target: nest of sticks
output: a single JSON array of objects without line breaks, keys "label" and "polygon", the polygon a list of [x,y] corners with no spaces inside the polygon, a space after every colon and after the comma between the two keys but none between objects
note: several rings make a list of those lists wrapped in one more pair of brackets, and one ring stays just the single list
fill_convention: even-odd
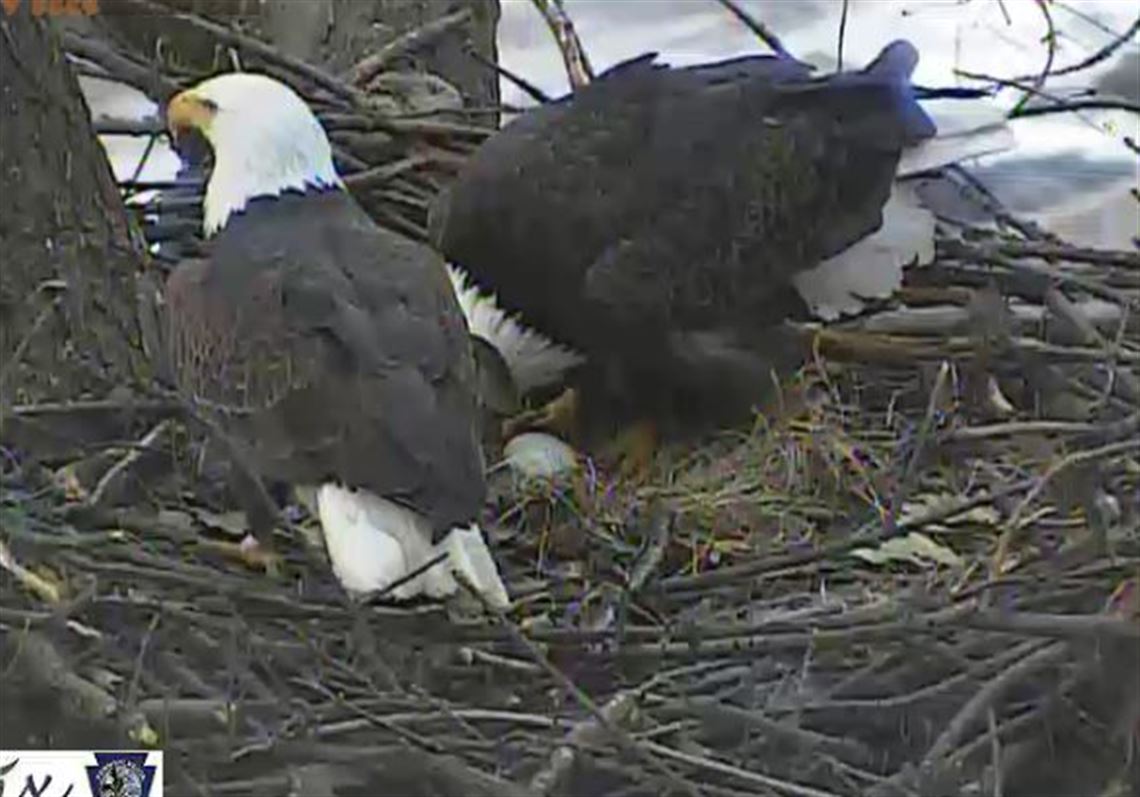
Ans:
[{"label": "nest of sticks", "polygon": [[[5,464],[0,512],[0,629],[6,745],[158,747],[166,751],[166,786],[173,794],[730,795],[1135,794],[1140,782],[1140,388],[1140,255],[1073,248],[1012,217],[986,198],[993,217],[985,226],[942,225],[936,264],[912,271],[892,304],[851,322],[801,330],[815,342],[812,359],[780,389],[754,427],[662,452],[649,483],[627,484],[588,463],[564,485],[497,483],[486,521],[517,602],[511,613],[458,617],[444,606],[353,605],[342,595],[311,533],[316,521],[299,509],[281,531],[274,573],[251,572],[230,555],[246,529],[199,464],[200,443],[164,401],[129,404],[140,437],[72,460]],[[353,187],[379,222],[416,235],[432,192],[488,131],[440,118],[392,118],[360,90],[206,20],[197,21],[255,62],[290,80],[320,110]],[[16,407],[23,420],[55,424],[85,413],[123,412],[111,401]],[[130,55],[105,56],[72,46],[88,67],[134,83]]]}]

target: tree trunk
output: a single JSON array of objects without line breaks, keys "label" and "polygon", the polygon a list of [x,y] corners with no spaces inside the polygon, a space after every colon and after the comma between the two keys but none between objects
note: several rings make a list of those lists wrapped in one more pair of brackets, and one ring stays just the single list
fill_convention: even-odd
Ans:
[{"label": "tree trunk", "polygon": [[56,34],[43,20],[32,17],[25,2],[14,14],[0,14],[0,195],[6,205],[0,213],[0,428],[0,435],[10,444],[14,425],[2,419],[10,405],[105,395],[113,386],[126,385],[143,373],[144,358],[138,344],[135,277],[140,260],[140,239],[129,225],[107,161],[91,129],[90,118],[77,81],[62,54]]},{"label": "tree trunk", "polygon": [[266,0],[262,14],[262,29],[267,38],[292,55],[325,66],[335,73],[344,74],[363,57],[378,50],[399,35],[463,8],[471,9],[471,20],[402,59],[400,65],[437,74],[459,89],[470,106],[493,107],[499,103],[498,77],[493,71],[474,61],[465,50],[469,47],[486,59],[497,63],[496,31],[500,4],[495,0],[315,0],[300,4],[292,0]]},{"label": "tree trunk", "polygon": [[[460,90],[468,106],[482,108],[499,106],[499,76],[467,54],[469,49],[492,63],[497,62],[496,31],[500,13],[499,0],[160,0],[174,10],[191,12],[236,26],[274,45],[284,53],[321,67],[338,76],[346,76],[355,64],[406,32],[465,8],[470,9],[470,19],[395,60],[388,68],[432,72]],[[229,56],[209,34],[176,20],[141,13],[117,0],[102,0],[100,16],[70,21],[84,32],[100,31],[103,37],[120,38],[146,59],[163,50],[183,65],[202,72],[230,68]]]}]

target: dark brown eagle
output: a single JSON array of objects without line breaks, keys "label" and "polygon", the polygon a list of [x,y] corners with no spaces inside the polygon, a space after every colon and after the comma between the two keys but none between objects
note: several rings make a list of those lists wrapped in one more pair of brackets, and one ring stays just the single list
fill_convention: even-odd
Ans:
[{"label": "dark brown eagle", "polygon": [[801,354],[781,322],[810,314],[827,319],[861,310],[867,299],[888,296],[899,286],[903,265],[933,259],[934,219],[901,177],[1008,145],[1009,133],[996,109],[936,122],[947,101],[919,95],[909,82],[918,54],[908,42],[895,42],[862,71],[813,77],[809,67],[788,58],[754,57],[679,69],[662,66],[649,55],[620,64],[569,96],[526,112],[484,143],[431,210],[431,229],[434,245],[481,290],[494,293],[504,314],[587,359],[580,373],[587,403],[628,420],[708,416],[724,421],[746,412],[771,381],[771,366],[787,365]]},{"label": "dark brown eagle", "polygon": [[327,136],[304,102],[286,85],[257,74],[226,74],[206,81],[172,99],[166,116],[173,135],[199,130],[214,151],[204,204],[204,231],[209,240],[209,258],[183,264],[169,277],[166,293],[169,350],[181,391],[216,420],[263,477],[316,488],[319,516],[334,571],[350,593],[381,590],[443,552],[448,558],[394,591],[394,597],[444,596],[458,589],[452,570],[458,569],[496,605],[507,605],[507,595],[476,521],[485,497],[484,465],[479,441],[474,367],[467,326],[442,261],[431,249],[375,225],[344,188],[334,168]]}]

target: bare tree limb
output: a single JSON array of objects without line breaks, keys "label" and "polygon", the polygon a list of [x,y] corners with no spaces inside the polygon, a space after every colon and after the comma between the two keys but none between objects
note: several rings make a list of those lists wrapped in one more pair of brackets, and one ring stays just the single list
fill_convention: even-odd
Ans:
[{"label": "bare tree limb", "polygon": [[362,59],[353,67],[348,76],[348,80],[356,87],[364,87],[372,79],[397,59],[410,52],[429,45],[449,32],[465,24],[472,16],[471,8],[462,8],[420,27],[408,31],[392,40],[377,52]]},{"label": "bare tree limb", "polygon": [[571,19],[563,7],[562,0],[532,0],[535,7],[540,13],[554,37],[562,56],[571,87],[577,89],[589,84],[594,79],[594,73]]},{"label": "bare tree limb", "polygon": [[783,58],[792,58],[791,54],[786,50],[779,37],[766,25],[745,11],[733,0],[716,0],[722,5],[778,55]]},{"label": "bare tree limb", "polygon": [[[1116,36],[1103,47],[1091,55],[1074,64],[1053,70],[1049,74],[1053,77],[1076,73],[1095,65],[1109,58],[1125,45],[1134,39],[1140,32],[1140,16],[1138,16],[1124,33]],[[1014,77],[1014,80],[1021,81],[1034,80],[1034,75]]]}]

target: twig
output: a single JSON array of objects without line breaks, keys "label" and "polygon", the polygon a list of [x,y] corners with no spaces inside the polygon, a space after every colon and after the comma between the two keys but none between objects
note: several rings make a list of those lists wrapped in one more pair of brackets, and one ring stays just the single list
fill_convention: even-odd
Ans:
[{"label": "twig", "polygon": [[844,61],[844,52],[845,38],[849,9],[849,0],[843,0],[839,28],[837,48],[837,63],[836,72],[842,72]]},{"label": "twig", "polygon": [[95,133],[101,135],[150,135],[164,132],[164,124],[156,117],[148,117],[141,119],[130,119],[101,117],[91,123]]},{"label": "twig", "polygon": [[448,554],[444,552],[428,560],[417,567],[409,571],[379,591],[368,596],[369,602],[378,602],[399,588],[415,579],[433,567],[443,562],[448,558]]},{"label": "twig", "polygon": [[1068,455],[1051,465],[1022,500],[1010,517],[1007,525],[1011,528],[1015,526],[1029,505],[1045,488],[1051,479],[1064,470],[1075,465],[1140,450],[1140,438],[1109,443],[1095,448],[1081,450]]},{"label": "twig", "polygon": [[742,781],[794,797],[839,797],[835,793],[745,770],[726,762],[681,751],[653,741],[642,741],[643,745],[658,755],[702,769],[716,772],[736,778]]},{"label": "twig", "polygon": [[[814,563],[865,545],[886,540],[890,535],[884,531],[880,519],[876,519],[842,535],[843,539],[822,546],[816,551],[778,555],[691,576],[676,576],[663,581],[660,586],[667,592],[680,592],[726,584],[793,567]],[[989,504],[998,499],[1030,488],[1036,483],[1036,479],[1024,479],[988,490],[983,490],[972,496],[964,496],[932,508],[926,512],[899,520],[895,532],[912,529],[919,529],[929,524],[941,522],[974,508]]]},{"label": "twig", "polygon": [[1002,14],[1004,20],[1007,27],[1012,26],[1012,19],[1007,8],[1004,0],[997,0],[999,8]]},{"label": "twig", "polygon": [[1078,334],[1078,343],[1087,346],[1098,346],[1105,350],[1105,365],[1118,381],[1123,389],[1124,398],[1140,405],[1140,381],[1130,370],[1118,368],[1116,364],[1116,353],[1119,349],[1119,345],[1111,345],[1088,319],[1077,305],[1060,291],[1051,286],[1046,293],[1046,303],[1050,310],[1066,320]]},{"label": "twig", "polygon": [[360,108],[370,108],[370,101],[367,95],[333,76],[326,71],[280,51],[271,45],[193,13],[177,11],[153,0],[120,0],[123,4],[142,13],[161,15],[170,19],[180,21],[211,34],[222,42],[252,54],[309,80],[338,97]]},{"label": "twig", "polygon": [[[969,79],[989,82],[998,85],[1017,89],[1047,101],[1048,105],[1026,107],[1020,104],[1008,113],[1008,118],[1022,118],[1033,116],[1090,109],[1115,110],[1125,110],[1140,114],[1140,105],[1128,100],[1085,96],[1079,97],[1063,97],[1046,91],[1022,80],[1011,78],[1001,78],[990,74],[960,69],[954,69],[955,74]],[[1100,130],[1099,126],[1089,122],[1090,127]]]},{"label": "twig", "polygon": [[159,138],[159,133],[156,132],[149,135],[143,151],[129,179],[133,181],[138,180],[153,152]]},{"label": "twig", "polygon": [[1032,502],[1041,494],[1052,479],[1059,473],[1072,466],[1104,458],[1140,451],[1140,438],[1110,443],[1094,448],[1080,450],[1064,457],[1050,465],[1043,475],[1035,480],[1033,486],[1015,508],[1006,522],[996,548],[991,567],[991,576],[996,577],[1000,574],[1014,537],[1020,527],[1020,520]]},{"label": "twig", "polygon": [[352,85],[361,88],[398,58],[416,50],[430,45],[454,29],[460,27],[471,19],[471,8],[462,8],[397,36],[374,53],[360,60],[349,72],[348,80]]},{"label": "twig", "polygon": [[791,54],[786,50],[778,36],[762,22],[756,19],[743,9],[733,0],[716,0],[730,12],[762,41],[775,53],[782,58],[792,59]]},{"label": "twig", "polygon": [[412,155],[399,160],[366,169],[349,175],[344,178],[344,182],[350,189],[359,190],[383,184],[401,175],[412,171],[421,166],[431,163],[433,159],[425,155]]},{"label": "twig", "polygon": [[649,527],[651,532],[649,540],[642,553],[636,560],[631,570],[627,587],[629,594],[635,594],[642,589],[649,578],[661,564],[676,520],[676,515],[660,506],[650,516]]},{"label": "twig", "polygon": [[[608,730],[596,717],[590,717],[572,728],[564,742],[553,750],[546,766],[534,775],[529,784],[530,789],[542,797],[564,790],[564,783],[574,766],[579,748],[599,745],[605,740]],[[601,715],[609,726],[622,727],[628,724],[637,711],[638,695],[633,691],[623,691],[615,695],[601,710]]]},{"label": "twig", "polygon": [[1047,46],[1046,60],[1041,72],[1034,80],[1031,90],[1026,91],[1010,112],[1009,116],[1013,118],[1018,116],[1029,100],[1038,94],[1047,81],[1055,59],[1057,47],[1056,29],[1046,0],[1034,0],[1044,16],[1047,24],[1047,31],[1045,39]]},{"label": "twig", "polygon": [[1050,105],[1038,105],[1016,108],[1010,112],[1010,118],[1024,118],[1083,110],[1122,110],[1140,115],[1140,104],[1130,101],[1091,97],[1093,98],[1078,98],[1061,101],[1055,101]]},{"label": "twig", "polygon": [[400,723],[392,721],[388,716],[379,714],[355,703],[330,689],[318,681],[310,679],[306,684],[312,689],[323,695],[335,704],[342,705],[363,720],[375,727],[389,731],[403,741],[412,745],[428,753],[437,754],[445,752],[445,747],[435,740],[403,727]]},{"label": "twig", "polygon": [[677,788],[693,797],[700,797],[701,791],[691,783],[680,778],[665,764],[645,750],[647,742],[639,742],[609,720],[597,703],[549,660],[545,653],[532,641],[499,609],[491,605],[483,594],[470,583],[461,572],[455,572],[456,579],[467,591],[477,599],[484,609],[499,625],[505,629],[512,640],[526,650],[539,666],[544,670],[583,708],[592,715],[596,722],[628,753],[644,762],[647,766],[664,777]]},{"label": "twig", "polygon": [[1091,638],[1098,639],[1140,640],[1140,625],[1130,621],[1109,615],[1073,614],[1069,615],[1026,612],[1013,612],[979,609],[961,616],[956,622],[960,625],[981,630],[1014,633],[1025,635],[1069,639]]},{"label": "twig", "polygon": [[86,503],[91,507],[97,507],[102,504],[109,490],[119,482],[144,453],[153,450],[169,429],[171,422],[167,419],[160,422],[135,445],[100,478]]},{"label": "twig", "polygon": [[[1140,303],[1140,299],[1124,291],[1109,287],[1088,277],[1055,267],[1047,263],[1035,262],[1030,259],[1008,257],[1003,254],[1000,245],[972,245],[957,241],[946,240],[938,242],[937,249],[941,257],[978,261],[1002,267],[1012,272],[1022,272],[1042,275],[1058,282],[1065,283],[1078,287],[1093,295],[1126,306]],[[1140,263],[1140,254],[1116,253],[1116,264],[1135,262]]]},{"label": "twig", "polygon": [[1077,6],[1071,3],[1065,3],[1060,0],[1052,0],[1054,6],[1067,12],[1071,15],[1083,21],[1092,27],[1114,38],[1118,35],[1118,31],[1110,26],[1100,19],[1087,12],[1083,11]]},{"label": "twig", "polygon": [[[715,698],[693,697],[676,701],[676,707],[679,713],[695,709],[698,716],[718,718],[736,724],[756,729],[766,737],[793,745],[801,752],[809,752],[814,755],[825,754],[836,756],[846,763],[862,766],[871,766],[876,756],[870,748],[859,741],[843,737],[836,737],[798,726],[787,719],[781,721],[770,718],[759,710],[748,710]],[[809,708],[802,704],[797,707],[797,714]],[[823,705],[831,708],[837,705],[834,701]]]},{"label": "twig", "polygon": [[927,442],[932,438],[940,408],[946,403],[950,382],[951,364],[943,360],[940,366],[928,399],[926,410],[915,437],[913,449],[891,501],[885,521],[885,532],[889,534],[896,530],[898,514],[919,474],[919,465],[924,455]]},{"label": "twig", "polygon": [[1100,425],[1086,422],[1051,420],[1038,420],[1036,421],[1017,421],[958,428],[948,431],[941,439],[947,442],[971,442],[1001,437],[1021,435],[1080,434],[1093,433],[1105,428]]},{"label": "twig", "polygon": [[486,58],[479,53],[472,47],[468,47],[466,51],[471,58],[483,66],[493,70],[500,76],[505,78],[520,89],[538,104],[548,104],[552,98],[539,88],[525,79],[497,63]]},{"label": "twig", "polygon": [[988,733],[991,740],[991,770],[994,774],[993,797],[1004,797],[1002,765],[1001,744],[998,734],[996,715],[992,707],[987,712]]},{"label": "twig", "polygon": [[589,84],[594,79],[594,73],[571,19],[563,7],[562,0],[532,0],[533,4],[542,16],[555,39],[563,58],[564,64],[570,84],[573,89],[579,89]]},{"label": "twig", "polygon": [[105,690],[91,682],[75,674],[50,640],[39,632],[31,632],[21,636],[12,665],[19,666],[26,678],[40,685],[46,685],[62,693],[78,716],[86,719],[99,720],[111,719],[118,707],[116,699]]},{"label": "twig", "polygon": [[[1072,65],[1052,70],[1049,74],[1054,77],[1070,74],[1089,68],[1109,58],[1122,47],[1134,39],[1140,32],[1140,16],[1138,16],[1124,33],[1117,35],[1103,47],[1091,55]],[[1014,78],[1019,81],[1032,80],[1035,76],[1030,75]]]},{"label": "twig", "polygon": [[972,244],[946,241],[944,251],[950,254],[959,255],[978,254],[984,256],[992,254],[999,254],[1014,257],[1034,257],[1051,260],[1060,260],[1134,269],[1140,269],[1140,253],[1103,250],[1074,246],[1057,241],[1049,243],[1034,241],[1006,241],[980,242]]},{"label": "twig", "polygon": [[1061,242],[1057,236],[1043,229],[1034,222],[1016,218],[983,182],[960,164],[952,164],[945,168],[945,172],[951,179],[964,183],[979,195],[987,211],[992,214],[998,222],[1015,230],[1027,239]]},{"label": "twig", "polygon": [[923,769],[932,769],[936,762],[950,754],[963,738],[972,725],[979,720],[984,713],[1001,699],[1007,690],[1015,686],[1025,678],[1046,667],[1052,666],[1067,655],[1069,646],[1064,643],[1052,643],[1027,656],[995,677],[975,694],[958,712],[928,751],[922,765]]},{"label": "twig", "polygon": [[125,56],[101,41],[83,36],[71,31],[63,31],[61,37],[65,51],[72,53],[97,64],[106,69],[110,76],[127,84],[159,102],[164,102],[180,90],[178,83],[163,76],[147,66]]}]

